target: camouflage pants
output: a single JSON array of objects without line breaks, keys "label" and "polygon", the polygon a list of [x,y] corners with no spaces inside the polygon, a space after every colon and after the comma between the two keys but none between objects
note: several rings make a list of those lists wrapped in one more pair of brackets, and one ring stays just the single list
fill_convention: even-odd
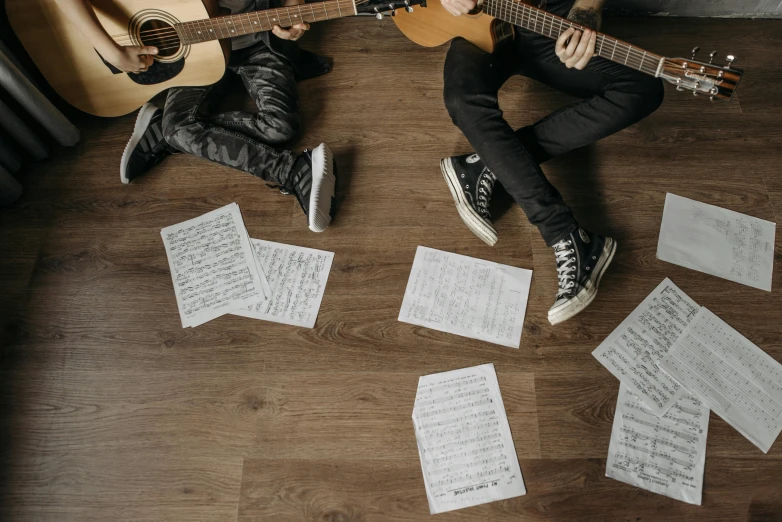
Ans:
[{"label": "camouflage pants", "polygon": [[[296,86],[293,67],[287,60],[271,52],[264,42],[246,48],[233,52],[226,75],[214,85],[203,87],[172,88],[168,93],[163,116],[163,132],[166,142],[177,150],[208,159],[217,163],[245,171],[266,181],[284,186],[296,156],[290,151],[275,148],[294,139],[301,127]],[[258,112],[231,111],[215,114],[214,109],[224,91],[231,72],[238,75],[257,106]]]}]

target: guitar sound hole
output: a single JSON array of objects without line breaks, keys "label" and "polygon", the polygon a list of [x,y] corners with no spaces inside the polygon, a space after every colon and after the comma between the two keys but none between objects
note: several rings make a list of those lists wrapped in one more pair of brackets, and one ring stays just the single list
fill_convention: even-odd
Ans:
[{"label": "guitar sound hole", "polygon": [[181,45],[178,34],[173,26],[161,20],[152,19],[145,21],[140,25],[138,34],[139,38],[143,45],[156,47],[159,53],[158,56],[164,59],[175,55],[179,52]]}]

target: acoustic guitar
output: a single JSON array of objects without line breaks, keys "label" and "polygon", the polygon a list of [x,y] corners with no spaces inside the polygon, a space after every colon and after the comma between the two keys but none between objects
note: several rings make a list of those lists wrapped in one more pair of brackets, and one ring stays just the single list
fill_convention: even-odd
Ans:
[{"label": "acoustic guitar", "polygon": [[[580,30],[585,28],[576,23],[517,0],[484,0],[471,14],[455,17],[443,8],[439,0],[428,0],[426,9],[420,9],[412,13],[400,12],[393,18],[397,26],[412,42],[431,47],[440,45],[456,37],[463,37],[486,52],[491,52],[504,41],[514,36],[512,26],[517,26],[553,39],[557,38],[570,27]],[[713,63],[717,51],[710,53],[708,63],[696,61],[695,56],[698,48],[693,49],[691,59],[664,57],[599,32],[596,39],[595,55],[635,69],[652,76],[661,78],[675,85],[679,91],[691,91],[694,95],[705,94],[712,100],[731,100],[744,71],[732,66],[735,56],[727,55],[727,65],[721,66]]]},{"label": "acoustic guitar", "polygon": [[61,97],[82,111],[99,116],[120,116],[133,111],[160,92],[170,87],[208,85],[217,82],[224,75],[228,54],[227,38],[270,30],[275,25],[287,27],[303,21],[310,23],[352,16],[365,12],[378,16],[402,8],[412,11],[411,4],[418,4],[421,0],[333,0],[227,16],[214,16],[219,10],[215,1],[187,0],[91,0],[100,23],[117,43],[125,45],[146,45],[158,47],[159,51],[152,66],[146,71],[138,74],[121,72],[104,60],[75,26],[67,19],[54,0],[6,0],[6,10],[13,29],[27,52],[46,79]]}]

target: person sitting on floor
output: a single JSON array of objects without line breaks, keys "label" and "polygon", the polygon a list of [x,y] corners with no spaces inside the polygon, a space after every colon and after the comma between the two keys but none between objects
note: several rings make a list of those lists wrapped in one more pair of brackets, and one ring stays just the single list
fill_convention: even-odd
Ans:
[{"label": "person sitting on floor", "polygon": [[[532,224],[536,225],[547,244],[554,249],[559,282],[555,301],[547,316],[552,325],[567,320],[586,308],[596,296],[599,282],[613,258],[616,248],[615,240],[582,229],[556,188],[547,180],[539,165],[551,158],[594,142],[627,127],[655,111],[663,101],[662,80],[599,57],[592,59],[604,0],[549,0],[546,10],[590,28],[582,33],[569,27],[555,43],[541,35],[516,26],[514,41],[488,54],[462,38],[454,39],[447,54],[444,69],[444,101],[452,120],[470,142],[475,152],[441,160],[441,169],[463,221],[477,236],[492,246],[498,239],[488,210],[495,182],[499,182],[521,207]],[[581,100],[515,132],[504,118],[498,104],[498,91],[510,77],[518,74],[540,81]],[[456,17],[469,12],[477,6],[475,0],[441,0],[442,5]]]},{"label": "person sitting on floor", "polygon": [[[329,65],[325,59],[300,49],[295,43],[309,28],[308,23],[298,23],[287,29],[276,26],[270,31],[231,38],[232,51],[227,70],[239,76],[258,108],[258,113],[235,111],[215,114],[213,110],[227,84],[228,74],[213,86],[170,88],[163,109],[149,102],[140,109],[132,136],[122,155],[120,167],[121,182],[128,183],[143,174],[169,155],[180,152],[190,153],[224,165],[242,170],[260,178],[285,194],[294,194],[307,217],[309,228],[315,232],[323,232],[332,221],[337,170],[333,154],[325,143],[299,154],[279,148],[292,141],[300,130],[300,118],[295,78],[309,78],[329,72]],[[147,46],[123,46],[116,43],[101,26],[88,0],[56,0],[71,22],[78,26],[103,58],[118,69],[128,73],[141,73],[153,66],[158,49]],[[232,14],[243,13],[270,8],[269,0],[219,0],[220,6]],[[304,0],[285,0],[285,6],[303,4]]]}]

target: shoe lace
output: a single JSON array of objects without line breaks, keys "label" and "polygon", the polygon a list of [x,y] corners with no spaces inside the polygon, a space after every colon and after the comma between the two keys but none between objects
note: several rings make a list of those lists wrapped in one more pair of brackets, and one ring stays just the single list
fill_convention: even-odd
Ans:
[{"label": "shoe lace", "polygon": [[557,266],[558,278],[558,284],[559,288],[556,298],[558,299],[564,295],[568,294],[575,285],[575,276],[572,272],[576,272],[576,258],[574,249],[572,249],[572,240],[563,240],[554,245]]},{"label": "shoe lace", "polygon": [[488,219],[490,219],[489,206],[496,180],[496,176],[492,172],[487,169],[484,169],[479,178],[478,183],[477,198],[476,205],[479,214]]}]

